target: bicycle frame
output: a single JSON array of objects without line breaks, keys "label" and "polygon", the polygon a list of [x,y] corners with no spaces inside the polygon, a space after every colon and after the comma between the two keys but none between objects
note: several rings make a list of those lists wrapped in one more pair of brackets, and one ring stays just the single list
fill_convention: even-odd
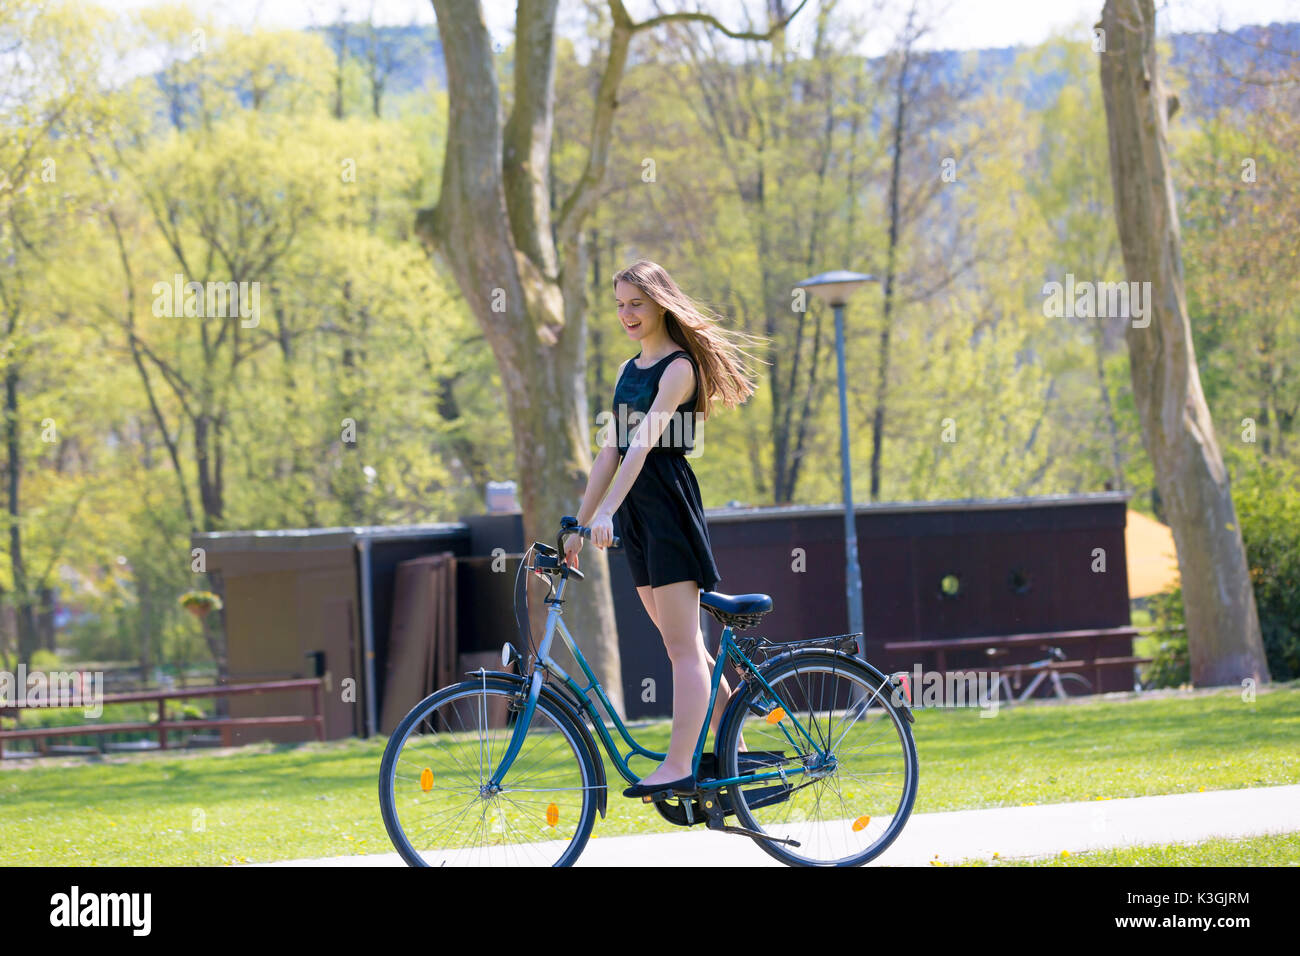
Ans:
[{"label": "bicycle frame", "polygon": [[[631,748],[626,759],[636,754],[663,760],[667,754],[646,749],[633,738],[619,717],[562,620],[563,594],[569,578],[562,575],[555,596],[547,599],[549,607],[544,637],[539,647],[536,662],[526,677],[528,685],[526,701],[513,733],[510,744],[487,785],[499,787],[518,753],[531,723],[541,691],[542,677],[538,665],[561,680],[575,695],[600,737],[606,751],[615,762],[621,775],[631,784],[637,781],[588,695],[593,689],[612,719],[621,737]],[[813,767],[779,768],[775,771],[711,780],[710,787],[775,779],[785,782],[787,778],[821,766],[828,756],[771,687],[762,677],[755,666],[734,643],[732,628],[728,625],[723,629],[717,662],[714,667],[706,716],[695,747],[692,763],[692,773],[698,775],[700,760],[709,729],[709,716],[713,711],[724,665],[729,660],[739,669],[749,669],[757,680],[786,712],[795,728],[818,754]],[[553,639],[557,630],[581,668],[589,684],[582,688],[549,654]],[[782,721],[782,732],[798,752],[800,746]],[[867,707],[883,688],[883,684],[867,701]]]},{"label": "bicycle frame", "polygon": [[[1044,680],[1051,680],[1057,699],[1067,699],[1069,695],[1064,691],[1059,675],[1056,671],[1046,668],[1037,672],[1025,689],[1018,697],[1012,688],[1006,675],[1000,675],[999,686],[1005,686],[1009,702],[1024,702],[1030,699],[1035,691]],[[1048,664],[1053,660],[1049,657],[1043,661],[1032,662],[1036,664]]]}]

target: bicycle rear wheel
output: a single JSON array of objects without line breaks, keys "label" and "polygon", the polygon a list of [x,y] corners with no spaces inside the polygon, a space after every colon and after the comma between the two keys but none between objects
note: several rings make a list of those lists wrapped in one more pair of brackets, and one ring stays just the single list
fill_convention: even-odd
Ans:
[{"label": "bicycle rear wheel", "polygon": [[539,700],[523,744],[497,792],[486,785],[508,747],[520,713],[511,709],[519,684],[491,678],[463,682],[435,692],[410,711],[391,735],[381,762],[379,785],[381,812],[390,838],[404,861],[413,866],[569,866],[577,859],[590,835],[596,815],[596,769],[573,721],[545,700]]},{"label": "bicycle rear wheel", "polygon": [[[891,689],[852,656],[830,652],[800,654],[773,664],[761,674],[775,692],[775,697],[756,681],[749,681],[721,746],[727,776],[785,769],[787,777],[727,788],[740,825],[775,837],[797,840],[798,847],[758,838],[754,840],[766,853],[791,866],[858,866],[876,857],[894,841],[909,818],[917,791],[919,770],[915,744],[906,718],[890,699]],[[748,750],[773,753],[760,761],[737,750],[742,733]],[[795,720],[829,757],[823,758],[796,727]]]},{"label": "bicycle rear wheel", "polygon": [[1091,682],[1081,675],[1070,673],[1061,673],[1060,677],[1062,688],[1068,697],[1076,697],[1089,696],[1094,692]]}]

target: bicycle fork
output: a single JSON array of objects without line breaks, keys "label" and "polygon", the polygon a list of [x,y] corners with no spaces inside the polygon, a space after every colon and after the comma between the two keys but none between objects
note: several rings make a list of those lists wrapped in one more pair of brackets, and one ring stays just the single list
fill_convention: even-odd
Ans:
[{"label": "bicycle fork", "polygon": [[[530,678],[526,694],[516,694],[511,700],[506,713],[519,712],[509,744],[498,766],[481,786],[482,795],[486,796],[500,792],[503,779],[521,749],[531,724],[541,692],[542,676],[540,669],[534,669]],[[480,739],[481,759],[479,764],[482,768],[483,755],[482,751],[487,731],[486,699],[486,671],[482,666],[479,670],[483,687],[481,698],[483,705],[482,724],[484,732]],[[522,706],[518,703],[522,699]]]}]

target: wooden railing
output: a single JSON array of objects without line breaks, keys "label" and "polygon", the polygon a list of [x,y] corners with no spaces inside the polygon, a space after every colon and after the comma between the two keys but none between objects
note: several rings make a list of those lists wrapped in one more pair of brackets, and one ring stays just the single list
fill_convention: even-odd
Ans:
[{"label": "wooden railing", "polygon": [[[150,701],[158,701],[158,718],[157,722],[123,723],[97,723],[93,721],[78,725],[0,731],[0,759],[4,756],[5,740],[33,739],[130,732],[159,732],[159,749],[168,749],[168,732],[204,729],[222,729],[223,743],[230,744],[229,730],[242,727],[315,725],[317,740],[325,740],[321,693],[323,678],[306,678],[250,684],[238,684],[159,691],[144,691],[104,695],[93,703],[106,705]],[[312,714],[306,715],[170,720],[166,716],[167,700],[263,693],[290,690],[310,690],[312,698]],[[46,703],[39,706],[9,706],[0,711],[0,716],[15,716],[25,710],[39,710],[67,707],[86,708],[87,702],[81,699]]]}]

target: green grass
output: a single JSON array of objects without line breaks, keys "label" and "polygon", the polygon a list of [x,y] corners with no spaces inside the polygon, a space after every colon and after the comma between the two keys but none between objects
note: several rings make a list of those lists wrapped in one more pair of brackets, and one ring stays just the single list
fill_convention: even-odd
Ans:
[{"label": "green grass", "polygon": [[1248,866],[1300,866],[1300,832],[1295,832],[1240,839],[1213,839],[1191,844],[1168,844],[1070,853],[1066,851],[1049,858],[968,860],[952,865],[965,866],[1100,866],[1133,867]]},{"label": "green grass", "polygon": [[[384,739],[289,745],[252,745],[226,753],[140,754],[95,760],[51,758],[34,767],[6,764],[0,775],[0,865],[212,865],[393,851],[380,818],[377,797],[378,770]],[[977,709],[920,711],[914,726],[920,760],[920,788],[914,812],[1011,806],[1300,783],[1300,681],[1260,690],[1252,703],[1231,690],[1132,700],[1094,700],[1003,708],[994,718],[980,717]],[[623,783],[606,760],[611,786],[607,819],[597,819],[592,838],[678,830],[649,806],[621,797]],[[635,728],[639,740],[651,749],[667,750],[669,725],[666,721]],[[632,771],[647,774],[654,764],[639,759]]]}]

